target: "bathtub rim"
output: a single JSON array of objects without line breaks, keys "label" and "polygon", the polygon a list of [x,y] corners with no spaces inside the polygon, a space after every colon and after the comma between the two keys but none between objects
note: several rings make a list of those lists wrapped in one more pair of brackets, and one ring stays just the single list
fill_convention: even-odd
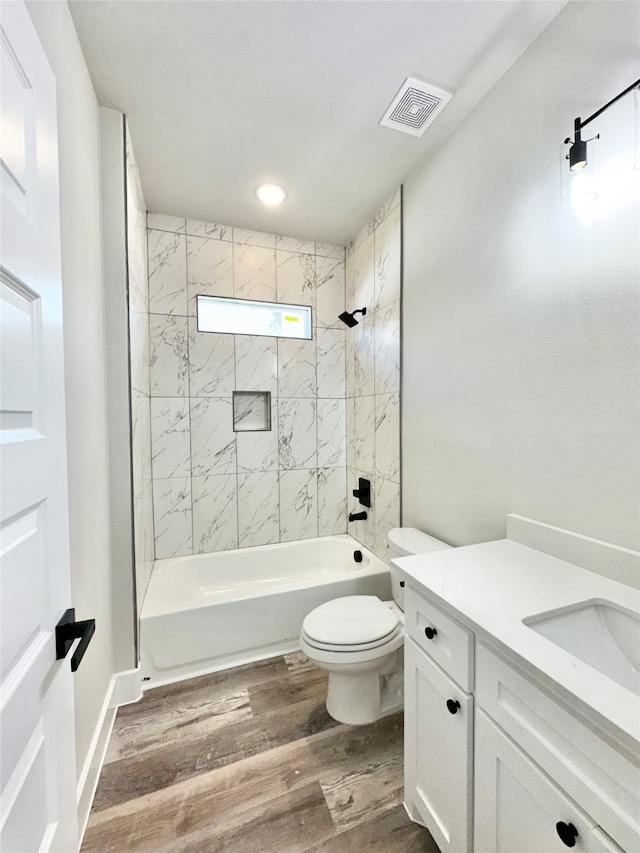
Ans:
[{"label": "bathtub rim", "polygon": [[[240,600],[266,597],[275,593],[326,585],[330,584],[337,579],[351,577],[355,578],[385,573],[390,571],[389,564],[355,539],[348,533],[344,533],[299,540],[295,540],[208,553],[166,558],[154,561],[152,570],[140,613],[140,620],[150,619],[197,609],[211,607],[221,604]],[[326,541],[333,541],[353,545],[353,550],[360,550],[369,560],[368,564],[359,563],[354,565],[364,568],[350,569],[348,573],[338,573],[330,574],[323,578],[313,574],[303,578],[296,578],[253,590],[248,594],[243,590],[235,596],[232,591],[227,595],[211,596],[209,600],[205,598],[192,598],[181,601],[168,601],[156,602],[154,607],[152,584],[158,563],[163,569],[173,562],[178,563],[175,571],[180,571],[179,564],[193,561],[204,562],[212,558],[221,558],[228,554],[240,551],[244,554],[259,553],[266,551],[274,551]]]}]

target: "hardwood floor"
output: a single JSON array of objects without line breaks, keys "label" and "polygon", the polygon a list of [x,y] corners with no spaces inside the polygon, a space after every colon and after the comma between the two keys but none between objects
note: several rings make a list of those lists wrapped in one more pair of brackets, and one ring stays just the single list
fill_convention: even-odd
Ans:
[{"label": "hardwood floor", "polygon": [[301,653],[297,653],[148,691],[139,703],[119,709],[83,844],[83,853],[348,853],[439,853],[428,831],[409,820],[402,805],[402,714],[388,717],[371,726],[352,727],[336,723],[325,711],[326,675],[307,661]]}]

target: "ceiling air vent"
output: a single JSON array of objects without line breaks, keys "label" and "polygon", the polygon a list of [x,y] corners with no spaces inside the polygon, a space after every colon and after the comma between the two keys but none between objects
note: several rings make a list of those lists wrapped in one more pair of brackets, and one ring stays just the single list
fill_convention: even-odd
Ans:
[{"label": "ceiling air vent", "polygon": [[409,76],[403,84],[379,123],[379,124],[417,137],[421,136],[451,98],[453,94],[434,85]]}]

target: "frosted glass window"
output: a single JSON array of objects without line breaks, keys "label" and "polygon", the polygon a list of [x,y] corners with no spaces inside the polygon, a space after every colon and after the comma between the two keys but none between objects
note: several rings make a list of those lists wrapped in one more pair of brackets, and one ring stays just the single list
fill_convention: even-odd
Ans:
[{"label": "frosted glass window", "polygon": [[312,330],[311,307],[287,304],[198,295],[197,300],[197,327],[200,332],[283,337],[287,338],[312,339]]}]

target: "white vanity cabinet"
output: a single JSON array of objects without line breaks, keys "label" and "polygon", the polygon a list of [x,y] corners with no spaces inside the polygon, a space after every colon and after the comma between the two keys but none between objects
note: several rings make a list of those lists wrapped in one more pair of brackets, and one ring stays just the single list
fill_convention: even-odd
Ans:
[{"label": "white vanity cabinet", "polygon": [[485,853],[499,853],[506,851],[524,853],[560,853],[571,847],[586,853],[622,853],[622,849],[598,830],[596,824],[506,735],[496,726],[482,710],[477,709],[475,721],[475,774],[474,807],[476,816],[475,829],[475,850]]},{"label": "white vanity cabinet", "polygon": [[453,672],[465,686],[469,686],[470,651],[469,632],[436,607],[408,589],[405,598],[405,789],[405,804],[411,817],[428,828],[443,853],[470,853],[472,849],[472,819],[473,697],[447,673]]},{"label": "white vanity cabinet", "polygon": [[463,624],[464,613],[446,611],[416,584],[407,588],[405,606],[405,805],[411,817],[428,828],[443,853],[561,853],[568,847],[584,853],[640,853],[640,755],[572,706],[570,701],[539,680],[535,671],[483,641],[477,643],[472,630]]},{"label": "white vanity cabinet", "polygon": [[[630,753],[593,723],[584,719],[563,701],[541,688],[540,684],[481,642],[477,642],[476,657],[476,704],[553,782],[573,802],[605,833],[614,838],[619,846],[594,848],[617,850],[621,848],[629,853],[640,853],[640,755]],[[476,831],[482,821],[489,820],[481,810],[476,809]],[[483,783],[481,769],[477,767],[476,798]],[[476,764],[480,762],[480,741],[476,736]]]}]

